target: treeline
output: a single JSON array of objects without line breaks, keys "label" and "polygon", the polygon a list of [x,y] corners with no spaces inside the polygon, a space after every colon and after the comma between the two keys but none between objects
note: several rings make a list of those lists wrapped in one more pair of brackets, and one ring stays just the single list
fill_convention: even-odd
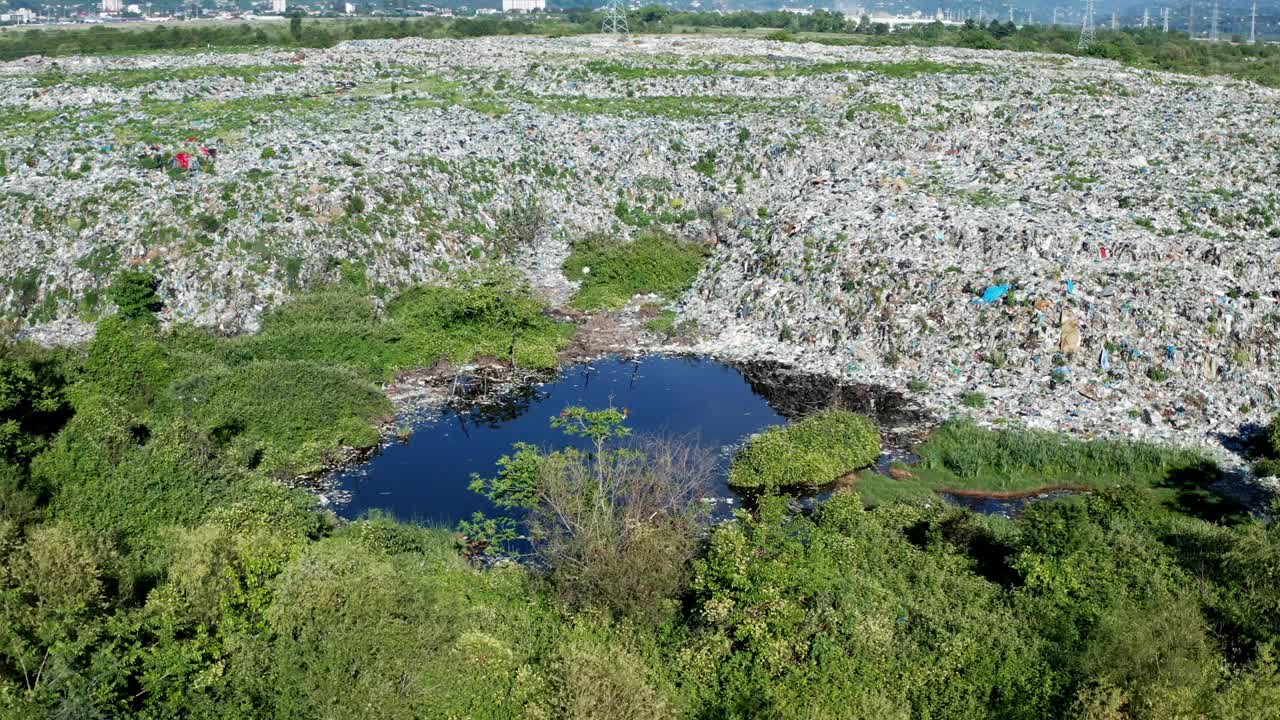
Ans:
[{"label": "treeline", "polygon": [[61,56],[80,54],[138,53],[174,50],[216,48],[289,47],[326,48],[347,40],[370,39],[395,39],[409,37],[438,38],[460,38],[499,35],[535,34],[547,27],[526,21],[479,17],[448,20],[434,18],[355,21],[320,21],[298,17],[289,23],[189,24],[171,24],[145,28],[115,28],[98,26],[85,30],[49,30],[35,29],[0,34],[0,60],[9,60],[32,55]]},{"label": "treeline", "polygon": [[[770,39],[872,46],[936,46],[1052,53],[1113,59],[1133,66],[1200,75],[1220,74],[1280,88],[1280,46],[1201,42],[1179,32],[1165,33],[1153,28],[1099,29],[1097,42],[1086,51],[1077,49],[1077,29],[1034,25],[1020,27],[994,20],[981,26],[971,20],[961,27],[934,23],[891,32],[888,26],[868,19],[850,20],[840,13],[819,11],[806,15],[776,11],[723,13],[672,12],[662,6],[648,6],[629,12],[629,25],[633,32],[664,33],[725,29],[740,30],[773,29]],[[390,20],[324,21],[296,18],[288,25],[164,25],[148,30],[97,26],[87,30],[33,30],[0,34],[0,61],[32,55],[62,55],[237,47],[297,46],[322,49],[350,39],[478,37],[501,35],[561,35],[599,32],[602,15],[582,8],[557,16],[523,19],[488,17],[448,19],[430,18]]]},{"label": "treeline", "polygon": [[[971,20],[960,26],[932,23],[891,31],[887,24],[873,22],[866,16],[853,21],[838,13],[819,11],[809,15],[780,12],[740,12],[723,14],[688,12],[672,13],[654,5],[631,12],[632,28],[650,32],[673,32],[688,28],[776,29],[773,39],[850,45],[952,47],[1050,53],[1113,59],[1129,65],[1173,72],[1203,75],[1218,74],[1252,81],[1272,87],[1280,87],[1280,46],[1263,44],[1254,45],[1200,42],[1181,32],[1165,33],[1155,28],[1098,29],[1097,42],[1084,52],[1078,48],[1078,28],[1037,25],[1016,26],[1012,23],[993,20],[983,26]],[[848,37],[823,37],[798,33],[840,34]]]},{"label": "treeline", "polygon": [[[278,481],[376,443],[390,406],[373,383],[401,367],[507,353],[523,366],[548,364],[568,337],[509,274],[464,276],[458,286],[414,288],[376,312],[358,267],[347,265],[324,286],[268,314],[260,335],[226,339],[186,325],[162,330],[154,316],[165,306],[152,277],[124,272],[109,293],[119,312],[102,320],[88,347],[56,351],[11,344],[0,347],[0,711],[5,718],[546,718],[581,720],[684,718],[1057,718],[1257,720],[1280,708],[1280,526],[1253,519],[1228,527],[1164,509],[1145,490],[1121,480],[1084,498],[1039,503],[1014,522],[987,518],[936,502],[905,502],[869,509],[856,492],[843,491],[807,514],[767,491],[756,507],[704,535],[703,488],[717,458],[668,442],[632,442],[619,409],[566,408],[552,423],[593,443],[592,453],[518,445],[489,478],[473,483],[504,513],[464,524],[467,537],[376,516],[345,524]],[[540,562],[491,566],[467,560],[520,535]],[[967,467],[997,464],[1035,471],[1033,457],[975,457],[1016,447],[1016,442],[967,444]],[[1171,474],[1161,486],[1188,489],[1191,480]]]}]

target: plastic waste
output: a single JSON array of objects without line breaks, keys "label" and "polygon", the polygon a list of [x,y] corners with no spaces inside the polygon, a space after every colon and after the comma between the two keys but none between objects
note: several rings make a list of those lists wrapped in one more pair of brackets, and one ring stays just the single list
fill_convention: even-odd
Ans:
[{"label": "plastic waste", "polygon": [[988,304],[996,302],[1005,296],[1010,291],[1010,286],[1006,284],[987,286],[981,298],[974,301],[983,304]]}]

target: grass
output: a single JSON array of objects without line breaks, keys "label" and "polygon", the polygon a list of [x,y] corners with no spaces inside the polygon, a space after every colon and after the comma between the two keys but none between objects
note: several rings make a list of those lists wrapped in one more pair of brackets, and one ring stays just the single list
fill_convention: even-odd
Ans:
[{"label": "grass", "polygon": [[985,208],[1001,207],[1008,204],[1009,200],[989,188],[981,188],[977,190],[959,190],[954,193],[974,207]]},{"label": "grass", "polygon": [[341,285],[310,293],[283,306],[266,316],[260,334],[231,341],[225,352],[229,357],[257,360],[296,360],[340,365],[354,369],[371,380],[387,380],[399,369],[429,366],[442,358],[459,364],[483,355],[514,360],[518,366],[543,369],[556,367],[558,351],[566,344],[573,328],[544,316],[542,306],[505,274],[487,272],[461,278],[459,286],[423,286],[407,290],[388,305],[386,317],[378,317],[366,293]]},{"label": "grass", "polygon": [[176,421],[188,422],[248,468],[284,475],[318,471],[350,451],[374,447],[393,409],[377,384],[391,379],[398,370],[430,366],[442,359],[461,364],[483,355],[509,360],[522,367],[552,368],[574,328],[546,317],[543,306],[508,274],[493,270],[457,277],[457,285],[417,287],[403,292],[380,314],[369,299],[369,291],[350,283],[311,291],[268,313],[257,335],[226,339],[186,325],[166,333],[138,320],[130,324],[113,317],[102,323],[90,350],[86,385],[136,414],[143,426],[165,427]]},{"label": "grass", "polygon": [[295,361],[257,361],[197,375],[179,384],[179,391],[196,420],[217,440],[242,442],[247,462],[267,472],[298,467],[323,468],[340,448],[370,448],[381,440],[376,424],[389,419],[392,411],[389,401],[378,388],[347,368]]},{"label": "grass", "polygon": [[685,77],[731,76],[736,77],[803,77],[853,72],[870,72],[893,78],[909,79],[930,74],[973,74],[987,71],[984,66],[969,64],[949,64],[923,60],[890,63],[849,61],[786,64],[774,63],[774,67],[750,68],[698,65],[682,67],[664,66],[659,67],[630,65],[608,61],[590,61],[584,66],[590,73],[628,80]]},{"label": "grass", "polygon": [[855,120],[859,115],[868,114],[877,114],[900,125],[906,125],[907,119],[902,109],[899,105],[891,103],[864,103],[851,106],[846,110],[845,119],[849,121]]},{"label": "grass", "polygon": [[993,493],[1027,493],[1054,487],[1094,489],[1131,485],[1149,488],[1166,509],[1207,519],[1222,520],[1238,518],[1242,508],[1209,492],[1207,487],[1219,477],[1219,467],[1198,452],[1124,440],[1082,440],[1047,431],[1024,429],[987,430],[968,420],[954,420],[939,427],[915,450],[920,460],[910,467],[898,466],[895,478],[866,473],[858,479],[857,490],[871,506],[905,499],[917,501],[934,497],[934,493],[945,490],[979,491]]},{"label": "grass", "polygon": [[677,314],[674,310],[664,310],[657,316],[647,321],[644,326],[648,331],[664,337],[670,337],[675,329]]},{"label": "grass", "polygon": [[249,83],[256,82],[268,75],[291,73],[303,68],[299,65],[240,65],[228,66],[211,65],[166,69],[126,69],[86,73],[68,74],[57,71],[42,73],[36,76],[36,87],[67,85],[75,87],[88,87],[105,86],[120,89],[130,89],[157,82],[186,81],[210,78],[235,78]]},{"label": "grass", "polygon": [[564,95],[530,96],[528,101],[540,109],[550,112],[588,115],[597,114],[621,116],[645,116],[679,120],[699,119],[719,115],[735,115],[771,111],[778,107],[778,101],[734,96],[648,96],[626,97],[595,97]]},{"label": "grass", "polygon": [[679,240],[667,234],[652,231],[643,233],[630,242],[621,242],[602,235],[590,236],[576,243],[563,266],[566,276],[582,284],[571,302],[573,306],[585,310],[620,308],[638,293],[654,293],[666,297],[675,297],[690,286],[700,270],[705,258],[705,250],[700,246]]},{"label": "grass", "polygon": [[1054,180],[1065,184],[1072,189],[1076,191],[1083,191],[1088,189],[1090,185],[1098,182],[1098,178],[1090,176],[1081,176],[1070,173],[1055,176]]},{"label": "grass", "polygon": [[880,455],[881,441],[879,431],[869,419],[846,411],[827,410],[787,426],[773,427],[752,437],[731,462],[729,484],[735,487],[768,492],[791,487],[818,487],[832,483],[841,475],[873,464]]}]

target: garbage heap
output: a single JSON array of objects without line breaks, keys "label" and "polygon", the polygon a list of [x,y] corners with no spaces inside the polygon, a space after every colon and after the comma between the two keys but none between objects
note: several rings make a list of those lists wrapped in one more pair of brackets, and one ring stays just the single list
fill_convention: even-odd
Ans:
[{"label": "garbage heap", "polygon": [[1205,444],[1275,410],[1275,275],[1280,229],[1280,94],[1248,83],[1137,70],[1102,60],[940,48],[865,48],[689,36],[627,41],[598,37],[353,41],[328,50],[54,59],[30,57],[0,67],[0,272],[13,279],[0,303],[46,342],[84,338],[83,322],[110,311],[102,291],[122,267],[145,267],[160,277],[169,321],[190,321],[232,332],[253,331],[265,309],[312,285],[358,276],[380,296],[493,260],[515,263],[555,303],[574,289],[558,270],[573,240],[587,233],[670,232],[710,244],[707,268],[674,309],[703,329],[702,351],[736,359],[773,358],[858,381],[910,385],[947,415],[964,394],[983,393],[982,417],[1092,433],[1122,433]]}]

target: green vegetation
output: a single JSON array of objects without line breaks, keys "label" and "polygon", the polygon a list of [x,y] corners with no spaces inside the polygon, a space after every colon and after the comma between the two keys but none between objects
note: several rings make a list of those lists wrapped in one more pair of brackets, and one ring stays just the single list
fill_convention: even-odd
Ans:
[{"label": "green vegetation", "polygon": [[211,65],[166,69],[134,69],[72,74],[54,71],[36,76],[38,88],[62,84],[78,87],[106,86],[121,89],[129,89],[157,82],[186,81],[210,78],[232,78],[251,83],[273,74],[291,73],[302,69],[302,65],[275,65],[269,66],[247,65]]},{"label": "green vegetation", "polygon": [[1055,488],[1092,489],[1116,487],[1136,487],[1150,491],[1153,498],[1170,511],[1214,519],[1237,517],[1241,510],[1234,503],[1209,492],[1207,487],[1219,478],[1219,469],[1210,460],[1195,452],[1127,441],[1069,439],[1051,432],[1023,429],[986,430],[969,420],[956,420],[940,426],[916,450],[920,462],[910,467],[898,466],[893,477],[865,473],[857,481],[858,492],[875,506],[903,499],[926,500],[939,490],[1014,495]]},{"label": "green vegetation", "polygon": [[645,328],[651,332],[666,337],[670,337],[674,332],[676,323],[677,313],[672,310],[663,310],[659,315],[645,322]]},{"label": "green vegetation", "polygon": [[899,105],[890,103],[865,103],[851,106],[847,109],[845,115],[846,120],[852,121],[864,114],[878,114],[900,125],[905,125],[907,121],[906,117]]},{"label": "green vegetation", "polygon": [[602,234],[591,235],[576,242],[564,264],[564,272],[569,279],[582,283],[572,302],[575,307],[591,310],[623,307],[635,294],[652,293],[674,298],[690,286],[701,268],[705,257],[705,249],[660,232],[646,231],[627,243]]},{"label": "green vegetation", "polygon": [[224,352],[230,357],[277,361],[305,361],[351,367],[371,380],[386,380],[398,369],[427,366],[440,359],[463,363],[479,355],[493,356],[523,367],[547,369],[557,365],[556,355],[567,341],[572,329],[545,317],[542,306],[508,273],[496,271],[460,276],[454,286],[431,286],[409,289],[389,303],[385,316],[379,317],[366,293],[350,286],[336,286],[309,293],[266,315],[260,334],[227,342]]},{"label": "green vegetation", "polygon": [[[972,21],[957,27],[929,24],[896,31],[866,18],[851,21],[842,14],[826,11],[803,16],[779,11],[719,13],[673,12],[653,5],[629,12],[629,23],[634,33],[712,32],[748,35],[786,42],[816,42],[835,45],[954,47],[1075,55],[1113,59],[1132,66],[1199,75],[1223,75],[1280,88],[1280,48],[1272,44],[1205,43],[1178,32],[1163,33],[1159,28],[1098,29],[1098,41],[1085,52],[1076,48],[1077,29],[1039,25],[1018,26],[993,20],[982,27]],[[559,35],[599,32],[601,14],[576,9],[562,16],[533,20],[486,17],[447,19],[433,18],[372,20],[297,20],[284,27],[243,24],[152,27],[146,30],[94,27],[87,30],[30,30],[0,35],[0,61],[33,55],[210,51],[217,48],[234,50],[267,46],[329,47],[349,39],[424,37],[430,38],[544,34]],[[785,65],[768,68],[731,67],[754,64],[741,58],[718,58],[698,67],[638,68],[601,61],[588,70],[625,79],[716,74],[723,71],[789,76],[838,72],[872,72],[906,78],[932,74],[982,72],[980,65],[944,65],[927,62]]]},{"label": "green vegetation", "polygon": [[[940,23],[920,25],[891,32],[889,27],[864,17],[858,21],[847,20],[842,14],[827,12],[801,16],[783,12],[667,13],[645,22],[645,15],[654,16],[644,8],[632,13],[632,28],[648,32],[711,31],[794,42],[815,42],[839,46],[852,45],[877,47],[936,46],[1062,54],[1113,59],[1131,66],[1198,75],[1223,75],[1280,88],[1280,47],[1266,44],[1207,43],[1177,31],[1165,33],[1158,28],[1129,27],[1114,31],[1099,28],[1097,42],[1084,51],[1077,48],[1078,28],[1031,25],[1020,26],[994,20],[981,26],[971,20],[962,26],[944,26]],[[784,29],[784,34],[770,35],[771,29]]]},{"label": "green vegetation", "polygon": [[142,271],[126,270],[119,274],[110,289],[109,296],[116,306],[118,316],[125,320],[154,319],[154,314],[163,309],[163,303],[157,293],[158,283],[155,277]]},{"label": "green vegetation", "polygon": [[518,514],[493,520],[478,513],[461,527],[471,552],[493,552],[518,537],[526,538],[551,576],[562,600],[580,609],[603,608],[622,617],[660,621],[674,615],[679,594],[688,583],[688,565],[698,545],[705,513],[698,499],[704,495],[716,463],[709,452],[660,439],[624,446],[619,443],[631,435],[624,412],[612,407],[595,411],[582,407],[566,407],[550,424],[569,436],[588,439],[594,452],[586,453],[573,447],[545,453],[526,443],[516,444],[513,454],[499,459],[500,472],[493,478],[474,477],[471,488],[489,498],[496,507]]},{"label": "green vegetation", "polygon": [[1268,424],[1263,431],[1255,440],[1252,454],[1254,458],[1253,472],[1260,477],[1280,476],[1280,416],[1276,416]]},{"label": "green vegetation", "polygon": [[951,64],[922,60],[895,62],[872,62],[848,61],[785,64],[769,68],[740,67],[757,62],[755,58],[729,58],[730,63],[718,62],[709,65],[705,63],[687,66],[638,66],[606,61],[590,61],[583,66],[591,73],[627,80],[678,77],[705,77],[718,75],[740,77],[799,77],[854,72],[869,72],[895,78],[908,79],[931,74],[972,74],[986,72],[985,66],[969,64]]},{"label": "green vegetation", "polygon": [[[501,331],[561,337],[519,290],[495,276],[464,277],[456,287],[410,290],[380,316],[352,289],[364,276],[354,265],[343,272],[348,284],[308,293],[270,315],[260,336],[230,340],[189,328],[162,330],[140,310],[156,303],[154,282],[144,275],[121,276],[114,294],[122,313],[100,321],[96,339],[85,349],[50,351],[15,345],[0,346],[0,713],[6,717],[225,718],[358,717],[375,707],[381,718],[945,717],[959,720],[1206,717],[1240,720],[1269,717],[1279,701],[1280,524],[1224,515],[1234,526],[1206,522],[1208,504],[1185,502],[1215,472],[1194,454],[1128,443],[1068,440],[1047,433],[984,430],[962,423],[945,426],[920,448],[919,484],[1006,488],[1053,482],[1093,486],[1088,496],[1036,503],[1012,521],[986,518],[911,493],[907,478],[858,479],[860,492],[897,490],[897,502],[841,491],[806,514],[767,489],[828,479],[876,459],[880,441],[869,421],[832,410],[755,438],[732,465],[739,480],[754,455],[764,492],[753,509],[706,530],[703,502],[716,457],[676,443],[631,438],[622,409],[568,407],[551,422],[582,444],[551,451],[519,443],[490,477],[473,481],[503,515],[464,523],[465,537],[376,515],[343,525],[268,475],[309,461],[299,447],[358,442],[385,403],[367,380],[404,362],[488,347]],[[538,562],[478,566],[467,559],[517,538]],[[1269,456],[1280,456],[1279,421],[1261,439]]]},{"label": "green vegetation", "polygon": [[967,392],[961,397],[961,404],[965,407],[975,409],[980,409],[985,407],[987,403],[987,398],[985,394],[975,391]]},{"label": "green vegetation", "polygon": [[771,428],[751,438],[735,457],[730,468],[729,483],[736,487],[770,492],[789,487],[818,487],[830,484],[842,475],[872,465],[880,455],[880,435],[874,424],[864,417],[844,411],[827,410],[790,425]]},{"label": "green vegetation", "polygon": [[748,98],[737,96],[646,96],[601,98],[584,96],[527,96],[528,101],[544,111],[585,115],[598,114],[625,116],[649,116],[677,120],[693,120],[719,115],[740,115],[748,113],[766,112],[776,109],[779,103],[775,100]]},{"label": "green vegetation", "polygon": [[185,423],[193,433],[203,433],[245,468],[274,475],[317,470],[356,451],[377,446],[380,436],[377,426],[389,420],[390,406],[374,382],[388,380],[399,369],[429,366],[441,359],[462,363],[483,354],[532,368],[552,368],[572,329],[544,316],[541,305],[508,275],[494,270],[458,277],[455,286],[412,288],[392,301],[383,315],[376,313],[367,293],[350,284],[364,279],[353,267],[346,283],[309,292],[267,314],[260,334],[237,338],[217,338],[203,331],[180,326],[166,333],[159,330],[150,313],[159,307],[154,278],[142,272],[122,272],[110,292],[120,309],[117,315],[102,321],[81,365],[77,397],[96,398],[149,434],[175,423]]},{"label": "green vegetation", "polygon": [[[1218,552],[1227,547],[1261,562],[1274,535],[1257,525],[1254,537],[1205,524],[1160,520],[1141,493],[1108,491],[1080,503],[1045,503],[1008,529],[958,511],[888,508],[866,513],[857,494],[837,495],[809,518],[787,512],[779,500],[764,501],[758,514],[716,530],[705,559],[698,562],[694,583],[700,618],[680,669],[695,678],[699,701],[724,708],[755,708],[766,717],[934,717],[963,718],[1068,717],[1158,718],[1201,713],[1207,717],[1248,718],[1275,689],[1276,671],[1269,644],[1232,670],[1221,669],[1215,613],[1245,618],[1275,586],[1240,600],[1192,591],[1197,580],[1216,587],[1245,569]],[[1197,567],[1198,552],[1214,558]]]},{"label": "green vegetation", "polygon": [[119,54],[204,52],[219,49],[235,51],[266,46],[295,46],[323,48],[351,39],[397,38],[414,37],[459,38],[498,35],[531,35],[540,27],[548,30],[561,24],[552,22],[535,23],[494,18],[462,18],[450,21],[435,18],[386,20],[330,21],[292,17],[288,26],[268,26],[260,23],[148,25],[145,30],[136,27],[112,28],[100,25],[87,29],[36,29],[0,34],[0,60],[10,60],[30,55],[56,56],[61,55],[115,53]]}]

